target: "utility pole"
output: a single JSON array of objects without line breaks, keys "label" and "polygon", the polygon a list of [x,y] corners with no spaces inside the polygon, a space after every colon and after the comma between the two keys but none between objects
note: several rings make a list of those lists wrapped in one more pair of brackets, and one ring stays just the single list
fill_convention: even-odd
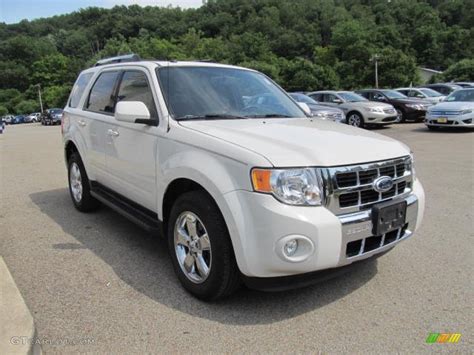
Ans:
[{"label": "utility pole", "polygon": [[380,58],[381,57],[377,54],[376,54],[372,56],[370,60],[375,62],[375,88],[378,89],[378,61]]},{"label": "utility pole", "polygon": [[37,84],[38,89],[38,93],[41,110],[41,113],[43,113],[43,106],[41,92],[41,88],[40,84]]}]

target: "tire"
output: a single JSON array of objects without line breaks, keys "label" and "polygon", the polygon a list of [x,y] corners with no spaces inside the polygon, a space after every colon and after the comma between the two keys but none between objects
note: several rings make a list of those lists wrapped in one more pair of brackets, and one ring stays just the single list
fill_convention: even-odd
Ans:
[{"label": "tire", "polygon": [[397,114],[397,121],[396,119],[395,123],[404,123],[406,120],[404,112],[400,109],[396,108]]},{"label": "tire", "polygon": [[68,161],[68,173],[69,191],[74,205],[76,209],[82,212],[89,212],[95,210],[100,206],[100,202],[90,195],[90,183],[82,161],[78,152],[73,152]]},{"label": "tire", "polygon": [[186,290],[199,299],[207,301],[212,301],[224,298],[232,294],[240,286],[240,273],[236,261],[228,230],[222,215],[212,198],[204,191],[191,191],[179,196],[172,207],[167,229],[168,245],[174,269],[179,281]]},{"label": "tire", "polygon": [[357,112],[350,112],[347,116],[347,124],[356,127],[363,128],[364,126],[364,120],[362,116]]}]

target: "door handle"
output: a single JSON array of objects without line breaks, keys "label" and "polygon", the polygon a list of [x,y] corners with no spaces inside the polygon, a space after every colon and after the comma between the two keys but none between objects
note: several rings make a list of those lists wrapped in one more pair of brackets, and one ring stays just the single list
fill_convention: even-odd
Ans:
[{"label": "door handle", "polygon": [[84,120],[80,120],[79,119],[78,124],[83,127],[86,126],[86,122]]},{"label": "door handle", "polygon": [[115,137],[119,136],[119,132],[111,129],[110,130],[109,128],[107,132],[109,136],[111,136]]}]

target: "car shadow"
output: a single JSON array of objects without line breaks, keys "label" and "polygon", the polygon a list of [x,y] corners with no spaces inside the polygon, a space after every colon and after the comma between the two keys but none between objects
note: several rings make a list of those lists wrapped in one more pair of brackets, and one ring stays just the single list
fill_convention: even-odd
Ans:
[{"label": "car shadow", "polygon": [[45,214],[61,227],[63,231],[76,239],[77,243],[66,243],[50,245],[54,250],[64,251],[88,249],[110,266],[121,280],[149,298],[167,306],[191,315],[219,322],[239,325],[256,324],[267,324],[295,317],[301,314],[323,307],[348,295],[361,287],[377,274],[377,259],[355,265],[342,275],[307,288],[275,293],[268,293],[250,290],[243,287],[232,296],[219,302],[209,303],[199,301],[182,289],[174,273],[164,238],[151,235],[110,209],[105,207],[94,213],[80,213],[74,209],[67,188],[53,190],[34,193],[29,195],[34,204]]},{"label": "car shadow", "polygon": [[431,130],[427,128],[428,127],[424,125],[416,128],[411,131],[416,132],[422,133],[437,134],[447,134],[445,133],[457,134],[474,133],[474,129],[473,128],[463,127],[440,127],[436,130]]}]

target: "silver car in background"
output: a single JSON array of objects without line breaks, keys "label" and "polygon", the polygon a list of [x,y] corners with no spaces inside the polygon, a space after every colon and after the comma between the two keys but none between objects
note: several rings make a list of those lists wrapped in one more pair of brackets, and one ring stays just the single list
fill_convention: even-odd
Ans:
[{"label": "silver car in background", "polygon": [[427,112],[425,123],[429,129],[437,129],[440,127],[474,127],[474,88],[466,88],[457,90],[452,93],[442,102],[430,107]]},{"label": "silver car in background", "polygon": [[429,88],[413,88],[407,87],[409,88],[400,88],[394,89],[397,91],[405,95],[410,98],[416,99],[420,99],[428,101],[432,103],[432,104],[436,104],[444,100],[445,96],[437,91]]},{"label": "silver car in background", "polygon": [[345,122],[346,120],[343,110],[337,108],[333,108],[321,105],[316,101],[308,96],[302,93],[289,93],[290,96],[299,104],[303,103],[307,105],[311,112],[311,116],[314,117],[326,120],[329,120],[337,122]]},{"label": "silver car in background", "polygon": [[342,109],[346,115],[346,120],[347,124],[357,127],[363,127],[367,125],[386,125],[391,124],[397,121],[397,113],[394,107],[389,104],[370,101],[360,95],[350,91],[318,91],[306,94],[322,105]]}]

